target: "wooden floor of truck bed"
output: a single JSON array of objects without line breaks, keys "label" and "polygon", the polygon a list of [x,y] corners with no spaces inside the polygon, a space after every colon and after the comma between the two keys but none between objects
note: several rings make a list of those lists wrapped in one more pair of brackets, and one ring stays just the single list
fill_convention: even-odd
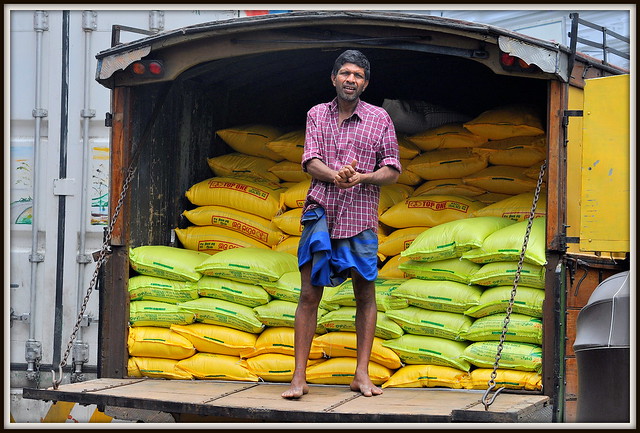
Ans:
[{"label": "wooden floor of truck bed", "polygon": [[24,388],[23,397],[37,400],[73,402],[86,405],[95,404],[100,408],[113,407],[162,412],[173,415],[174,422],[203,421],[207,422],[218,421],[266,422],[327,423],[353,422],[364,423],[413,423],[494,422],[508,423],[523,422],[551,422],[552,409],[548,396],[536,394],[520,394],[504,391],[498,395],[487,412],[482,403],[484,391],[431,388],[386,388],[381,396],[365,397],[350,390],[348,386],[324,385],[311,385],[310,393],[297,400],[289,400],[279,397],[289,384],[212,381],[190,381],[141,378],[103,379],[60,385],[57,390]]}]

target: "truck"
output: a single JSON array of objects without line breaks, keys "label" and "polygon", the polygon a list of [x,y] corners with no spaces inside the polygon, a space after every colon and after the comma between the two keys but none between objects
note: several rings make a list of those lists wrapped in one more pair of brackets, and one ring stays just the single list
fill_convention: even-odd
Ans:
[{"label": "truck", "polygon": [[[575,51],[579,18],[574,19],[571,47],[488,25],[425,15],[372,11],[299,11],[200,23],[122,43],[115,28],[111,48],[98,52],[95,80],[111,92],[110,108],[104,122],[110,128],[109,209],[103,247],[93,257],[99,264],[95,276],[99,300],[97,379],[59,385],[70,349],[53,369],[54,386],[44,389],[25,387],[23,398],[92,405],[125,418],[172,421],[341,422],[562,422],[577,403],[577,374],[572,345],[577,315],[599,282],[630,267],[629,71]],[[333,98],[327,81],[334,58],[347,47],[362,50],[375,65],[366,100],[380,106],[386,100],[425,100],[472,116],[495,107],[526,102],[542,115],[546,140],[546,254],[543,323],[542,391],[502,392],[488,408],[479,392],[435,389],[385,390],[384,398],[364,399],[340,387],[320,386],[316,397],[289,403],[278,398],[281,384],[244,384],[209,381],[186,382],[128,377],[127,363],[129,249],[145,245],[179,246],[174,228],[185,226],[181,214],[189,205],[183,193],[198,181],[212,177],[206,159],[231,152],[215,132],[238,124],[304,125],[304,113],[315,103]],[[55,185],[61,196],[71,187],[66,181]],[[135,64],[145,67],[143,74],[132,72]]]}]

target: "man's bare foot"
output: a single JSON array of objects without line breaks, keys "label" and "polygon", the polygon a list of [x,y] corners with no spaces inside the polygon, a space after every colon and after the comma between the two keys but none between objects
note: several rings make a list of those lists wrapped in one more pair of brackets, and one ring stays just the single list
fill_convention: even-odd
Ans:
[{"label": "man's bare foot", "polygon": [[355,392],[360,392],[363,396],[368,397],[379,395],[383,393],[382,389],[373,384],[368,375],[361,379],[356,376],[350,385],[350,389]]},{"label": "man's bare foot", "polygon": [[292,381],[290,388],[286,391],[281,394],[282,397],[286,399],[296,399],[301,397],[309,392],[309,387],[305,382],[301,385],[297,384]]}]

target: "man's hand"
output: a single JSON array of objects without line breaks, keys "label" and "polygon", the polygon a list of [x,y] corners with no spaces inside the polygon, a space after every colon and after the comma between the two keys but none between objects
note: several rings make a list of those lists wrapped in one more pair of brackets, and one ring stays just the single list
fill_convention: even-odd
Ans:
[{"label": "man's hand", "polygon": [[344,166],[338,171],[334,179],[334,183],[341,189],[346,189],[354,186],[360,183],[362,179],[361,174],[355,170],[357,164],[357,160],[353,160],[351,163]]}]

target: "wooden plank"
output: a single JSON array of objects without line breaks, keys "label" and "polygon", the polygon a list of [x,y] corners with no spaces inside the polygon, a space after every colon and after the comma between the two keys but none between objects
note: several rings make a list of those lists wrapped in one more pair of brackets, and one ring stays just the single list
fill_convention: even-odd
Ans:
[{"label": "wooden plank", "polygon": [[270,422],[450,422],[454,420],[465,422],[510,422],[548,402],[550,398],[540,395],[501,394],[487,412],[481,403],[482,391],[472,390],[387,388],[381,396],[368,398],[352,391],[346,386],[311,385],[310,393],[297,400],[281,399],[280,394],[290,385],[286,384],[187,380],[138,379],[101,379],[73,384],[60,385],[59,390],[23,389],[23,397],[36,399],[73,402],[158,411],[173,414],[189,414],[192,420],[198,417],[212,417]]},{"label": "wooden plank", "polygon": [[565,395],[565,399],[577,398],[579,386],[578,381],[578,374],[577,361],[575,357],[571,357],[566,359],[565,364],[565,372],[566,382]]}]

